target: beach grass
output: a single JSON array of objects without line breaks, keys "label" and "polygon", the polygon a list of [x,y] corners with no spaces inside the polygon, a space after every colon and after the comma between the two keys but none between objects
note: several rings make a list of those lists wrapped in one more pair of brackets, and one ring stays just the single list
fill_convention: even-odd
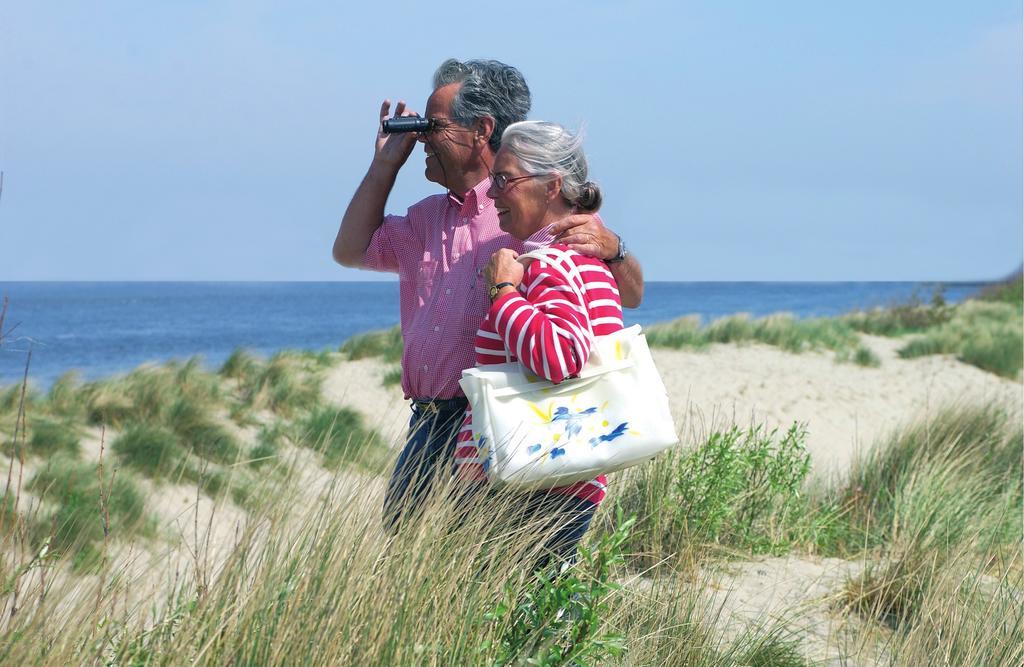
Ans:
[{"label": "beach grass", "polygon": [[48,458],[46,465],[35,473],[27,488],[53,509],[39,516],[32,527],[33,540],[38,549],[45,544],[47,551],[55,557],[68,556],[73,569],[81,570],[95,565],[100,557],[100,545],[113,525],[122,537],[136,533],[143,528],[146,518],[144,497],[137,485],[127,476],[108,471],[99,476],[95,467],[63,453]]},{"label": "beach grass", "polygon": [[252,410],[269,410],[279,415],[290,417],[302,411],[311,409],[318,404],[320,397],[320,377],[318,371],[318,365],[300,357],[286,353],[277,353],[265,362],[254,365],[247,374],[239,378],[241,401]]},{"label": "beach grass", "polygon": [[264,425],[260,428],[256,438],[256,443],[249,452],[248,466],[259,469],[276,461],[281,454],[283,444],[286,438],[287,428],[284,422],[277,421],[270,424]]},{"label": "beach grass", "polygon": [[55,420],[51,418],[42,417],[31,419],[29,427],[28,448],[32,453],[41,456],[49,456],[59,452],[65,452],[76,456],[80,450],[80,438],[76,424],[68,420]]},{"label": "beach grass", "polygon": [[353,463],[372,469],[378,469],[382,466],[387,453],[381,437],[364,426],[362,417],[349,407],[322,406],[314,410],[297,425],[297,440],[299,444],[312,449],[321,454],[324,465],[330,468],[335,468],[344,463]]},{"label": "beach grass", "polygon": [[177,435],[171,430],[163,426],[146,424],[130,424],[111,442],[111,451],[126,465],[149,477],[157,478],[169,475],[177,469],[186,454]]},{"label": "beach grass", "polygon": [[387,370],[382,379],[383,386],[387,387],[400,385],[403,375],[401,366],[393,366]]},{"label": "beach grass", "polygon": [[[530,573],[548,529],[543,523],[522,522],[514,493],[498,493],[483,503],[455,504],[455,482],[445,482],[395,538],[380,530],[380,479],[372,475],[338,476],[309,504],[290,473],[268,478],[269,490],[240,492],[259,520],[243,524],[215,579],[186,577],[167,589],[159,603],[130,608],[113,602],[130,593],[128,579],[68,579],[39,602],[27,582],[21,595],[35,600],[0,626],[0,661],[12,663],[178,663],[185,657],[204,664],[558,664],[817,665],[798,617],[772,612],[740,624],[712,597],[714,564],[770,553],[850,556],[869,565],[835,592],[835,612],[860,619],[866,630],[845,650],[847,663],[878,650],[894,665],[915,665],[933,655],[951,656],[952,664],[983,664],[986,655],[1014,665],[1024,656],[1021,635],[1021,432],[1011,416],[993,406],[945,409],[881,442],[844,477],[817,487],[809,481],[801,427],[776,432],[762,428],[711,430],[692,450],[678,450],[615,476],[613,499],[602,510],[572,567],[559,575]],[[353,446],[360,423],[340,411],[320,410],[303,422],[309,443],[347,455],[374,447],[370,436]],[[189,462],[206,466],[223,491],[231,484],[224,469],[190,455]],[[53,490],[59,476],[51,473],[38,483]],[[126,511],[110,521],[136,521],[141,517]],[[284,431],[265,436],[280,447]],[[85,472],[69,472],[66,477],[85,481]],[[98,491],[89,487],[78,497],[89,498]],[[348,435],[326,446],[345,427]]]},{"label": "beach grass", "polygon": [[177,399],[170,405],[163,422],[178,435],[184,447],[197,456],[218,463],[233,463],[238,459],[240,448],[235,438],[214,414],[207,404],[197,402],[183,395]]},{"label": "beach grass", "polygon": [[965,303],[958,307],[949,321],[914,338],[898,351],[902,358],[911,358],[934,354],[954,354],[962,361],[1004,377],[1016,379],[1024,366],[1024,310],[1015,305],[998,301],[983,301],[979,300]]},{"label": "beach grass", "polygon": [[687,316],[670,322],[652,325],[644,330],[650,345],[657,347],[680,348],[702,348],[712,344],[758,342],[778,347],[794,353],[819,349],[842,351],[856,348],[860,342],[854,330],[833,319],[798,319],[786,312],[756,319],[744,314],[720,318],[703,327],[698,316]]},{"label": "beach grass", "polygon": [[[854,463],[846,480],[830,497],[818,499],[820,507],[842,513],[842,521],[835,523],[829,541],[818,548],[829,553],[848,554],[883,545],[896,544],[907,539],[930,540],[939,546],[965,543],[970,535],[978,547],[1000,552],[1024,538],[1020,530],[1024,523],[1024,465],[1021,454],[1024,449],[1024,429],[1007,410],[991,406],[949,407],[924,421],[901,430]],[[982,557],[1000,555],[978,552]]]},{"label": "beach grass", "polygon": [[396,326],[389,329],[369,332],[351,337],[342,344],[339,350],[344,357],[349,360],[355,360],[374,357],[381,357],[388,362],[397,362],[401,360],[403,351],[403,343],[400,327]]}]

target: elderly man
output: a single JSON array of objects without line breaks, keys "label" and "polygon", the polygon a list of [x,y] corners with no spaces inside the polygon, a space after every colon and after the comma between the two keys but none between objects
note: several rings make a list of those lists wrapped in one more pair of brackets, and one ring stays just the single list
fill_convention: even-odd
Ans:
[{"label": "elderly man", "polygon": [[[454,439],[467,403],[458,383],[463,369],[474,366],[474,335],[488,308],[488,287],[481,275],[493,252],[506,247],[522,253],[521,243],[500,230],[493,201],[485,195],[490,187],[490,169],[506,126],[525,119],[530,107],[530,92],[519,70],[496,61],[458,61],[451,58],[437,69],[424,115],[434,123],[430,133],[386,135],[378,131],[372,164],[345,211],[333,248],[334,260],[345,266],[399,273],[401,324],[404,344],[402,388],[407,398],[413,399],[409,435],[388,486],[384,504],[385,524],[395,530],[402,515],[418,506],[437,471],[453,465]],[[591,215],[573,215],[553,227],[559,241],[584,254],[605,259],[618,282],[623,305],[636,308],[642,298],[643,282],[640,266],[618,237]],[[384,207],[398,173],[418,140],[425,147],[425,178],[446,188],[448,193],[431,196],[411,206],[405,215],[385,215]],[[403,102],[396,104],[395,116],[412,115]],[[381,122],[389,116],[390,102],[385,100],[380,109]]]}]

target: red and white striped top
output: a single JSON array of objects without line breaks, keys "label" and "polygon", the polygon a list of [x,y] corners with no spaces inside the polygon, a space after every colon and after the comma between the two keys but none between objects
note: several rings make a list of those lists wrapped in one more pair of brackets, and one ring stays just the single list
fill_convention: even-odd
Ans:
[{"label": "red and white striped top", "polygon": [[[616,283],[604,262],[581,255],[559,243],[550,245],[568,254],[584,282],[579,286],[586,301],[581,303],[561,272],[554,271],[546,262],[535,260],[528,265],[517,291],[502,295],[492,305],[475,336],[476,366],[506,362],[506,349],[532,373],[557,383],[578,373],[586,362],[592,346],[587,318],[596,336],[606,335],[623,328],[621,303]],[[473,481],[486,480],[478,450],[472,438],[472,409],[467,409],[466,417],[457,438],[456,465],[458,477]],[[593,480],[552,489],[552,493],[572,496],[598,503],[605,497],[606,477],[601,475]],[[537,247],[538,236],[546,235],[546,229],[526,242],[526,248]],[[551,238],[548,234],[543,245],[549,245]]]}]

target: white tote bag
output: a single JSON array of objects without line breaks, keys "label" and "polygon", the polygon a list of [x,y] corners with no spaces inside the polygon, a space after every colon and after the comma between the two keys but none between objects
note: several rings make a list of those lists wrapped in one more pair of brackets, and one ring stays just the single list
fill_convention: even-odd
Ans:
[{"label": "white tote bag", "polygon": [[[460,384],[472,407],[473,435],[486,475],[493,485],[529,489],[550,488],[592,479],[597,476],[644,462],[678,442],[665,387],[657,371],[639,324],[609,335],[596,337],[589,358],[577,377],[555,384],[533,375],[519,362],[480,366],[464,370]],[[567,253],[548,247],[523,256],[544,262],[563,275],[585,305],[579,285],[584,284]],[[560,260],[574,269],[570,273],[551,259]]]}]

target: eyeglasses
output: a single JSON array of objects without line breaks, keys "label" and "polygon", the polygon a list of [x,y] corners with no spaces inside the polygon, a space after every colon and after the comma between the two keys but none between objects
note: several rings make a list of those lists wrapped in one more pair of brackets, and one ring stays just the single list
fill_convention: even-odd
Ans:
[{"label": "eyeglasses", "polygon": [[506,190],[507,186],[515,182],[527,179],[549,176],[546,174],[533,174],[517,177],[509,178],[505,173],[490,173],[493,186],[496,190],[501,191]]}]

